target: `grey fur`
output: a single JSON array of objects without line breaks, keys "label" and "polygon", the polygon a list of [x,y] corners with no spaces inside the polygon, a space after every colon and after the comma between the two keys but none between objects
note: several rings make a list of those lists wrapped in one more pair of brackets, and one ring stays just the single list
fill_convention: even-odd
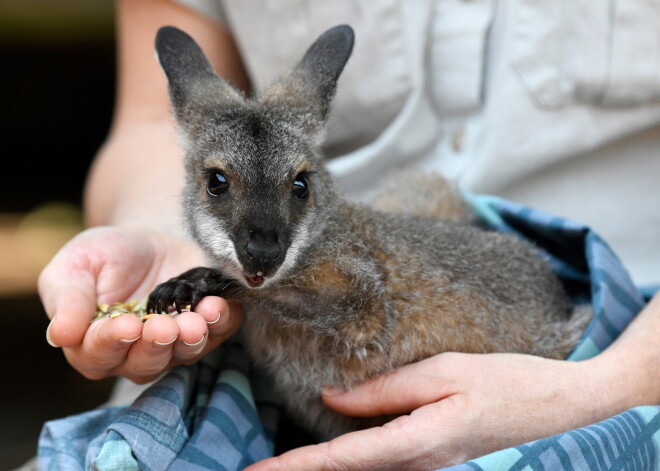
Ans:
[{"label": "grey fur", "polygon": [[[246,313],[245,329],[253,359],[274,373],[278,389],[290,410],[322,439],[385,420],[346,418],[325,407],[319,398],[322,386],[350,387],[377,374],[446,351],[481,352],[522,352],[560,359],[573,349],[589,317],[589,312],[571,317],[572,307],[558,280],[532,246],[513,236],[479,229],[457,190],[438,176],[424,184],[441,189],[438,205],[419,205],[420,215],[381,199],[378,210],[341,199],[336,193],[319,148],[336,82],[352,50],[352,29],[342,25],[319,37],[296,68],[257,98],[248,101],[214,73],[190,37],[170,27],[158,33],[157,51],[170,83],[170,92],[178,123],[188,145],[186,160],[187,181],[183,201],[186,224],[215,269],[196,269],[161,285],[151,295],[150,304],[157,306],[213,293],[242,300]],[[207,182],[218,171],[228,178],[228,191],[220,196],[208,195]],[[279,255],[256,260],[245,250],[251,244],[265,244]],[[309,196],[297,199],[291,189],[303,176],[308,183]],[[250,278],[264,284],[252,288]]]}]

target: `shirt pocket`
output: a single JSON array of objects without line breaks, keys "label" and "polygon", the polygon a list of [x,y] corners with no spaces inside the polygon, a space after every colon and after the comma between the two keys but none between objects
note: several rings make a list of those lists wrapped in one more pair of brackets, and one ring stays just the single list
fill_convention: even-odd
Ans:
[{"label": "shirt pocket", "polygon": [[430,96],[438,114],[442,116],[464,115],[480,109],[483,98],[483,83],[485,67],[486,48],[489,29],[493,16],[493,0],[435,0],[431,19],[427,70]]},{"label": "shirt pocket", "polygon": [[547,108],[560,108],[575,104],[584,104],[604,106],[631,106],[657,101],[660,97],[660,2],[652,0],[518,0],[514,22],[513,66],[526,88],[540,106]]}]

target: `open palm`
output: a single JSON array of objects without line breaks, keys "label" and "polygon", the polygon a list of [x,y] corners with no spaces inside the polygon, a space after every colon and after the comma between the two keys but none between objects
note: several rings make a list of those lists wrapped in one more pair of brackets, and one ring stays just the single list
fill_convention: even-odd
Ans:
[{"label": "open palm", "polygon": [[229,304],[221,298],[209,297],[201,301],[194,312],[186,312],[174,318],[167,316],[156,316],[143,323],[136,316],[126,315],[111,319],[102,319],[89,324],[95,314],[97,302],[111,302],[145,298],[156,284],[193,267],[205,264],[203,256],[195,244],[180,238],[141,228],[100,227],[84,231],[63,247],[43,271],[39,279],[39,292],[51,322],[47,334],[50,343],[63,348],[68,361],[81,373],[92,380],[118,374],[141,384],[154,379],[167,369],[178,364],[194,362],[233,333],[242,323],[242,311],[237,304]]}]

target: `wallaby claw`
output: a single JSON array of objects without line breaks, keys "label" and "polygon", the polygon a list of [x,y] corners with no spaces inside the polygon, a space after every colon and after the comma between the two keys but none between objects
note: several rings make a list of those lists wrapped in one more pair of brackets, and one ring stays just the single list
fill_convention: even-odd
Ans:
[{"label": "wallaby claw", "polygon": [[192,311],[203,297],[213,295],[226,297],[234,283],[226,278],[220,271],[203,267],[197,267],[158,285],[150,294],[147,305],[147,312],[167,313],[172,305],[177,312],[181,313],[183,308],[189,307]]},{"label": "wallaby claw", "polygon": [[177,313],[182,313],[182,308],[190,305],[190,309],[194,309],[197,303],[203,296],[199,296],[199,290],[196,285],[199,281],[190,281],[184,278],[179,277],[175,277],[157,286],[150,295],[147,307],[147,312],[164,313],[169,312],[169,308],[173,305]]}]

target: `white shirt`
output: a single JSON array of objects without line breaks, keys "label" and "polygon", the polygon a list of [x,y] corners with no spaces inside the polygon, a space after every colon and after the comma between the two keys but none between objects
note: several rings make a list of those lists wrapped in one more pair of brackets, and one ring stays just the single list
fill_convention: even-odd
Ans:
[{"label": "white shirt", "polygon": [[254,86],[261,90],[292,68],[308,47],[324,30],[341,23],[351,24],[357,34],[354,52],[339,82],[326,148],[339,187],[350,197],[365,198],[377,183],[374,174],[393,179],[401,167],[413,165],[439,171],[473,192],[496,194],[589,225],[612,245],[639,284],[660,283],[660,126],[660,3],[643,0],[264,0],[179,0],[224,23],[234,35]]}]

